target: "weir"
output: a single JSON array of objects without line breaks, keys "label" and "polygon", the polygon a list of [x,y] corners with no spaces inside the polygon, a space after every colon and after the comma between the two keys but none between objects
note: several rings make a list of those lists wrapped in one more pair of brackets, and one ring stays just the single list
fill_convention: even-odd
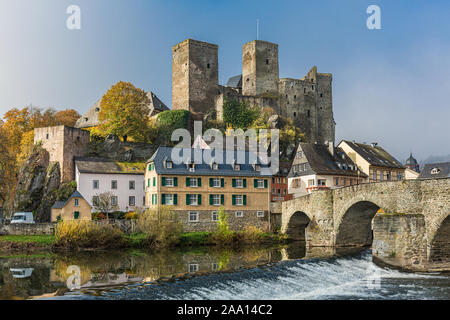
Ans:
[{"label": "weir", "polygon": [[308,247],[362,247],[372,245],[374,258],[387,264],[415,271],[450,271],[450,178],[445,179],[409,180],[365,184],[330,190],[318,190],[308,195],[284,202],[281,207],[281,231],[299,240],[305,239]]}]

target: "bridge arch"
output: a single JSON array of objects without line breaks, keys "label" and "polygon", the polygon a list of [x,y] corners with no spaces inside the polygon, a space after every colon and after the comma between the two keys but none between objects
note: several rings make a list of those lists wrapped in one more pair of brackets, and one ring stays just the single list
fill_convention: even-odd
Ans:
[{"label": "bridge arch", "polygon": [[311,220],[307,214],[301,211],[296,211],[291,215],[286,228],[286,233],[289,237],[289,238],[293,240],[304,241],[306,240],[306,229],[309,224]]},{"label": "bridge arch", "polygon": [[441,264],[439,263],[448,264],[450,261],[450,215],[447,216],[442,222],[437,230],[433,236],[432,235],[431,246],[429,256],[429,262],[433,264]]},{"label": "bridge arch", "polygon": [[336,225],[336,237],[335,244],[337,247],[352,246],[362,247],[371,245],[373,240],[372,227],[372,221],[380,207],[372,201],[360,200],[350,205],[347,209],[343,211],[342,215]]}]

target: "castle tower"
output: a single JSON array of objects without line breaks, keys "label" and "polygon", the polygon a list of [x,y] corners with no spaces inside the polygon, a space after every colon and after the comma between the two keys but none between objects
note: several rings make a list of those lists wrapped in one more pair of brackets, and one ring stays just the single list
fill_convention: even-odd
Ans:
[{"label": "castle tower", "polygon": [[278,45],[273,43],[257,40],[255,40],[243,45],[243,63],[242,86],[242,94],[245,96],[259,96],[265,94],[278,96],[279,70]]},{"label": "castle tower", "polygon": [[173,60],[172,73],[172,110],[182,109],[197,113],[205,113],[214,107],[214,98],[217,93],[218,87],[218,47],[217,45],[190,39],[188,39],[172,47]]},{"label": "castle tower", "polygon": [[89,152],[90,131],[64,126],[57,126],[55,127],[34,128],[34,143],[42,142],[42,147],[49,152],[51,162],[59,162],[61,171],[61,182],[69,182],[75,180],[75,175],[74,156],[86,156]]}]

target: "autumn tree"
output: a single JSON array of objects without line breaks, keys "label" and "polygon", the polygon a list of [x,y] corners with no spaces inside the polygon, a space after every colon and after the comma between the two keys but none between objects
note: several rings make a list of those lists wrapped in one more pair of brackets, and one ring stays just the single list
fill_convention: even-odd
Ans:
[{"label": "autumn tree", "polygon": [[148,127],[149,115],[149,106],[150,101],[145,92],[141,89],[137,88],[131,83],[121,81],[111,87],[103,97],[100,103],[100,108],[99,119],[101,123],[97,132],[102,135],[113,134],[124,138],[125,142],[128,137],[138,142],[146,141],[146,135]]}]

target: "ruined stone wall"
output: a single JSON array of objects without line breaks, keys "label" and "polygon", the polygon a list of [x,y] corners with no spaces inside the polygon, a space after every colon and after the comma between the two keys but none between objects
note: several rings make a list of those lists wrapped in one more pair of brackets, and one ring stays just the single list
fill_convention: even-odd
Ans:
[{"label": "ruined stone wall", "polygon": [[255,40],[243,45],[243,67],[242,90],[242,94],[245,96],[259,96],[264,94],[268,94],[278,96],[279,67],[278,54],[278,45],[270,42]]},{"label": "ruined stone wall", "polygon": [[172,110],[182,109],[196,113],[206,113],[214,107],[214,98],[218,93],[218,46],[209,43],[188,39],[173,47],[172,94],[173,97]]},{"label": "ruined stone wall", "polygon": [[0,224],[0,235],[54,235],[54,223],[37,223],[35,224]]},{"label": "ruined stone wall", "polygon": [[57,162],[60,164],[61,174],[61,181],[66,183],[75,179],[73,156],[84,156],[88,154],[89,150],[89,143],[90,135],[89,131],[65,126],[57,126],[55,127],[36,128],[34,131],[34,144],[41,142],[43,148],[49,152],[50,156],[50,162]]}]

